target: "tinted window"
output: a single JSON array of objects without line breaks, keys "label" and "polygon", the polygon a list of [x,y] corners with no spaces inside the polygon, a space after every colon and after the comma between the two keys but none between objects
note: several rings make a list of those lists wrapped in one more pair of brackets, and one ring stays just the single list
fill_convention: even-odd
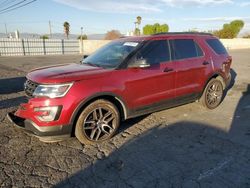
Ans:
[{"label": "tinted window", "polygon": [[151,64],[158,64],[162,62],[165,62],[170,60],[169,48],[168,43],[166,40],[160,40],[158,41],[152,41],[137,54],[137,59],[145,59]]},{"label": "tinted window", "polygon": [[227,52],[225,48],[221,42],[217,39],[210,39],[206,40],[206,41],[211,48],[218,54],[220,55],[224,54],[227,54]]},{"label": "tinted window", "polygon": [[195,43],[193,39],[174,39],[176,40],[171,40],[171,44],[173,55],[173,59],[177,60],[180,59],[191,58],[203,56],[203,52],[199,46]]}]

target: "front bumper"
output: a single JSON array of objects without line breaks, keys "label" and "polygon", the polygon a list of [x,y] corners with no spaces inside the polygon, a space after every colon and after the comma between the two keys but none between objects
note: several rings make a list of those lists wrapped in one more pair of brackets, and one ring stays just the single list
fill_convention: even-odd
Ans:
[{"label": "front bumper", "polygon": [[7,116],[10,121],[17,127],[24,130],[28,133],[33,135],[39,138],[39,140],[46,142],[51,142],[60,141],[67,138],[71,137],[72,125],[68,125],[48,126],[42,126],[44,127],[39,126],[30,120],[22,118],[17,116],[13,113],[8,113]]}]

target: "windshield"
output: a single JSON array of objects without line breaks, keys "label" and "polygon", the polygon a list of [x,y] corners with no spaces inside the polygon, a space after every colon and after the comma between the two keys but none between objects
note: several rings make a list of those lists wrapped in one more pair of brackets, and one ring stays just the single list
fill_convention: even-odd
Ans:
[{"label": "windshield", "polygon": [[108,44],[103,47],[90,56],[82,60],[84,61],[81,62],[94,66],[99,66],[105,68],[114,68],[121,64],[124,59],[133,51],[139,46],[139,42],[127,41],[116,41]]}]

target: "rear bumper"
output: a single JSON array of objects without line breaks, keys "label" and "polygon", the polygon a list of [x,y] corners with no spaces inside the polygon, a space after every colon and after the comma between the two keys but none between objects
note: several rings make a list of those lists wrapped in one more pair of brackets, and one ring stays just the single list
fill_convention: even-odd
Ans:
[{"label": "rear bumper", "polygon": [[15,127],[25,130],[26,132],[35,136],[39,138],[39,140],[46,142],[51,142],[60,141],[67,138],[71,137],[72,125],[68,125],[48,126],[39,126],[30,120],[22,118],[17,116],[13,113],[8,113],[7,116],[10,121],[15,125]]}]

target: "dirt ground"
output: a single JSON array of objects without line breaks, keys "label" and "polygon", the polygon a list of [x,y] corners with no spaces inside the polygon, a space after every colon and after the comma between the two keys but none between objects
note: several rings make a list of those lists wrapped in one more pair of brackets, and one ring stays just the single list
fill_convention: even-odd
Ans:
[{"label": "dirt ground", "polygon": [[234,80],[222,104],[215,110],[207,110],[201,107],[198,103],[194,103],[140,117],[123,122],[117,135],[108,142],[94,146],[86,146],[81,144],[74,138],[56,143],[42,143],[36,138],[27,135],[22,131],[15,128],[6,118],[6,113],[15,109],[21,102],[25,101],[23,90],[23,83],[27,72],[33,68],[47,65],[72,62],[76,63],[80,61],[81,56],[50,56],[28,57],[0,57],[0,182],[0,186],[5,187],[106,187],[190,187],[250,187],[250,49],[246,50],[233,50],[229,52],[233,57],[232,73]]}]

